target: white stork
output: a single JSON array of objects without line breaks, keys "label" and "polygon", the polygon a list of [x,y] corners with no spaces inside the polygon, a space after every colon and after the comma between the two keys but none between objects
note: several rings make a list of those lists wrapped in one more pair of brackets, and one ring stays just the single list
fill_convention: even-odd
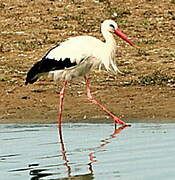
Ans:
[{"label": "white stork", "polygon": [[60,105],[58,117],[58,123],[60,128],[61,125],[64,93],[67,82],[79,76],[84,76],[86,84],[88,100],[95,104],[96,104],[110,116],[112,117],[116,124],[126,125],[128,124],[118,118],[92,97],[90,89],[90,84],[89,80],[86,75],[92,67],[98,67],[102,65],[104,66],[106,70],[111,72],[115,72],[119,71],[116,65],[113,60],[115,55],[116,47],[116,43],[113,34],[115,34],[127,42],[132,46],[135,46],[135,44],[129,40],[125,34],[121,32],[121,31],[118,27],[117,23],[112,20],[105,20],[101,25],[101,31],[105,40],[104,42],[94,37],[88,36],[79,36],[70,38],[66,41],[61,43],[57,46],[51,49],[41,60],[34,64],[27,74],[27,76],[25,84],[27,85],[28,83],[32,84],[41,76],[45,74],[52,77],[55,81],[59,80],[63,80],[64,82],[63,88],[60,92]]}]

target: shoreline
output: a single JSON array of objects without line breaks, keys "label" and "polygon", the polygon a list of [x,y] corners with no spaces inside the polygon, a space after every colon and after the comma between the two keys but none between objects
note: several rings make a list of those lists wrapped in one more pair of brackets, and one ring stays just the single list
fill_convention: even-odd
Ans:
[{"label": "shoreline", "polygon": [[[0,124],[57,124],[57,119],[31,119],[12,119],[5,119],[7,120],[0,121]],[[163,123],[175,123],[175,121],[174,117],[164,118],[159,117],[155,118],[151,118],[143,117],[141,118],[137,118],[121,119],[123,120],[127,123],[129,124],[136,123],[156,123],[154,124]],[[66,119],[63,117],[62,123],[79,123],[102,124],[114,124],[114,121],[110,118],[106,117],[102,118],[92,118],[84,119],[80,118],[72,119]]]}]

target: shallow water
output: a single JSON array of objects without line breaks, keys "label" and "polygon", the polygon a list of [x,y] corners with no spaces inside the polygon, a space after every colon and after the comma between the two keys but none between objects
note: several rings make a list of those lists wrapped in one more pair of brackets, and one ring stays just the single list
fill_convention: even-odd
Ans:
[{"label": "shallow water", "polygon": [[148,180],[152,179],[167,180],[174,180],[175,176],[175,124],[132,124],[132,127],[120,128],[115,131],[112,124],[64,124],[62,130],[62,139],[59,138],[56,125],[38,125],[0,124],[0,179],[5,180],[45,180],[43,179],[51,180],[62,179],[105,180]]}]

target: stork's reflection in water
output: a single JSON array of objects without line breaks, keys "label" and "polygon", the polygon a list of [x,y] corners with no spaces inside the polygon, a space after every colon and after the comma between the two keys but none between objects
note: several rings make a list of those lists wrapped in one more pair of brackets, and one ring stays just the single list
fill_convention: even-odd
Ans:
[{"label": "stork's reflection in water", "polygon": [[[99,161],[96,158],[95,153],[96,153],[103,147],[110,143],[111,143],[111,139],[119,137],[116,135],[118,134],[127,127],[130,127],[128,126],[122,126],[120,127],[115,127],[115,128],[114,132],[107,137],[107,138],[100,140],[100,142],[99,146],[91,148],[92,149],[94,149],[94,151],[93,151],[88,154],[90,162],[87,164],[88,166],[89,173],[87,174],[82,175],[78,176],[74,176],[74,178],[83,177],[88,180],[94,179],[93,173],[94,175],[93,167],[93,163],[95,163]],[[67,167],[67,171],[68,177],[72,177],[71,174],[72,173],[71,168],[69,165],[69,161],[67,157],[64,143],[62,131],[62,127],[60,127],[58,132],[59,132],[60,143],[61,147],[62,156],[64,161],[65,161],[64,165]]]},{"label": "stork's reflection in water", "polygon": [[58,165],[58,172],[54,173],[49,173],[49,169],[43,168],[35,168],[30,171],[30,175],[34,177],[31,178],[31,180],[38,180],[44,178],[42,177],[47,177],[48,179],[52,178],[50,179],[55,180],[51,177],[59,177],[60,175],[60,178],[56,178],[54,179],[56,180],[60,179],[61,180],[72,179],[70,180],[74,179],[79,180],[77,179],[86,180],[90,180],[95,179],[94,175],[95,173],[93,167],[94,163],[98,163],[98,158],[96,154],[101,151],[104,146],[106,146],[112,142],[111,140],[118,137],[117,135],[128,126],[123,126],[115,129],[113,133],[109,135],[105,138],[99,141],[99,145],[94,147],[90,147],[91,151],[90,153],[87,153],[87,157],[89,160],[89,162],[85,163],[87,171],[83,174],[81,171],[81,175],[77,175],[77,172],[73,172],[75,171],[74,164],[76,163],[70,162],[69,157],[72,155],[67,153],[68,151],[65,146],[64,139],[62,131],[62,126],[60,126],[58,130],[59,140],[60,147],[59,149],[59,153],[61,150],[61,154],[63,162],[62,164],[65,168],[66,166],[66,172],[62,170],[62,166]]}]

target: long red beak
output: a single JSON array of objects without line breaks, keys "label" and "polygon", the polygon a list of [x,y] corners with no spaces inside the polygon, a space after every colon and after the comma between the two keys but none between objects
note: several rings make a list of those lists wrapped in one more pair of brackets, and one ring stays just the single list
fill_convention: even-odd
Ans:
[{"label": "long red beak", "polygon": [[115,31],[115,34],[119,36],[121,38],[127,42],[132,46],[135,46],[135,44],[130,40],[128,38],[121,30],[117,28]]}]

